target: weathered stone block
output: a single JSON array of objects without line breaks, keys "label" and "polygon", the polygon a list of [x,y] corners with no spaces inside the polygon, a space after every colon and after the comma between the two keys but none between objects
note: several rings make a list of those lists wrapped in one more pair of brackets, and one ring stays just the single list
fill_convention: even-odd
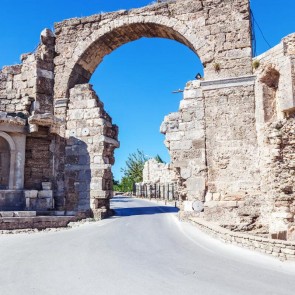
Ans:
[{"label": "weathered stone block", "polygon": [[38,191],[36,190],[28,190],[24,191],[24,194],[26,199],[37,198],[38,196]]},{"label": "weathered stone block", "polygon": [[38,194],[38,198],[53,198],[53,191],[51,190],[45,190],[43,191],[39,191]]},{"label": "weathered stone block", "polygon": [[50,182],[42,182],[42,189],[45,190],[52,190],[52,183]]}]

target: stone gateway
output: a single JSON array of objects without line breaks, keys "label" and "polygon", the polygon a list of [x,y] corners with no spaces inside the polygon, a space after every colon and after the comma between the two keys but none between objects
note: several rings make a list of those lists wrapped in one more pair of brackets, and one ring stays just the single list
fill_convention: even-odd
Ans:
[{"label": "stone gateway", "polygon": [[[4,67],[0,72],[0,210],[25,210],[46,211],[101,218],[109,214],[109,200],[112,195],[112,175],[111,168],[114,162],[114,149],[119,147],[118,128],[106,112],[104,106],[89,83],[91,76],[104,57],[120,46],[143,37],[159,37],[175,40],[189,47],[200,59],[204,67],[204,79],[188,82],[178,112],[167,115],[160,129],[166,136],[165,143],[171,155],[171,163],[165,168],[170,170],[167,177],[177,182],[180,199],[193,208],[191,214],[197,214],[209,221],[218,221],[220,225],[233,230],[249,230],[276,238],[295,240],[295,190],[294,186],[295,164],[295,35],[286,36],[278,46],[256,58],[252,59],[251,28],[249,0],[177,0],[153,4],[140,9],[128,10],[71,19],[55,24],[54,33],[48,29],[42,31],[40,44],[35,52],[22,55],[20,65]],[[193,212],[195,202],[205,209],[201,213]]]}]

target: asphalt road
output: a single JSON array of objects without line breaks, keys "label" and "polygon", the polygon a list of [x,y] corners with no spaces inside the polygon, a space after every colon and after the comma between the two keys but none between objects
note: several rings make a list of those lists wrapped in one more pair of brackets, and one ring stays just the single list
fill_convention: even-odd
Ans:
[{"label": "asphalt road", "polygon": [[177,220],[175,208],[158,205],[147,201],[130,199],[125,197],[116,197],[112,203],[117,215],[112,218],[100,222],[92,223],[68,230],[28,234],[4,235],[0,236],[0,295],[65,295],[95,295],[143,295],[147,294],[180,295],[237,295],[241,294],[246,295],[295,295],[295,263],[283,263],[272,258],[233,246],[225,245],[205,235],[189,224],[181,223]]}]

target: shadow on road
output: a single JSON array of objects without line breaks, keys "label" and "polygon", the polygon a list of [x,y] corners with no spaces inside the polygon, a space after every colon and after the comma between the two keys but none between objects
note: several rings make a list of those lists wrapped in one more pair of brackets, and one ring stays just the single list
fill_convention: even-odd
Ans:
[{"label": "shadow on road", "polygon": [[131,199],[133,198],[127,197],[123,197],[121,196],[119,197],[116,196],[111,199],[111,203],[125,203],[134,201]]},{"label": "shadow on road", "polygon": [[144,215],[160,214],[165,213],[176,213],[180,210],[179,209],[174,207],[158,206],[153,206],[155,207],[143,207],[123,208],[116,208],[114,209],[116,217],[117,216],[125,216]]},{"label": "shadow on road", "polygon": [[129,198],[117,198],[115,199],[111,199],[111,201],[112,203],[117,202],[129,202],[133,201]]},{"label": "shadow on road", "polygon": [[115,216],[121,216],[121,217],[125,216],[146,215],[160,214],[167,213],[176,213],[180,210],[179,209],[175,207],[165,206],[156,206],[134,207],[128,207],[128,204],[126,208],[124,204],[121,205],[121,207],[119,203],[123,203],[132,202],[135,200],[131,198],[123,196],[117,196],[111,199],[111,204],[113,204],[113,206],[111,206],[115,213]]}]

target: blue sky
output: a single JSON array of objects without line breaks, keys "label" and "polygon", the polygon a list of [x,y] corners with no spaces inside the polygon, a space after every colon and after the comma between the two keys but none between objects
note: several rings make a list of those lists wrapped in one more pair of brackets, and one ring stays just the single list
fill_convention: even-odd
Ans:
[{"label": "blue sky", "polygon": [[[163,142],[164,138],[159,132],[159,127],[165,115],[178,110],[181,94],[172,94],[172,91],[184,87],[185,83],[195,77],[196,73],[202,72],[202,67],[197,56],[186,47],[174,41],[162,39],[143,39],[124,45],[105,58],[92,77],[91,81],[100,98],[104,103],[106,109],[113,118],[113,122],[119,126],[120,130],[119,138],[121,143],[121,148],[116,151],[116,163],[113,170],[116,179],[120,178],[120,168],[123,167],[128,154],[139,149],[144,151],[146,155],[151,156],[158,154],[165,160],[169,162],[169,157]],[[140,7],[148,4],[153,1],[142,0],[53,0],[49,2],[37,0],[1,0],[0,21],[1,32],[0,39],[0,67],[19,63],[19,57],[22,53],[31,52],[38,45],[40,32],[46,27],[53,29],[54,22],[73,17],[81,17],[103,12]],[[251,5],[255,18],[271,46],[278,44],[283,37],[295,31],[295,21],[294,17],[295,5],[295,0],[252,0]],[[264,52],[269,48],[256,26],[257,54]]]}]

